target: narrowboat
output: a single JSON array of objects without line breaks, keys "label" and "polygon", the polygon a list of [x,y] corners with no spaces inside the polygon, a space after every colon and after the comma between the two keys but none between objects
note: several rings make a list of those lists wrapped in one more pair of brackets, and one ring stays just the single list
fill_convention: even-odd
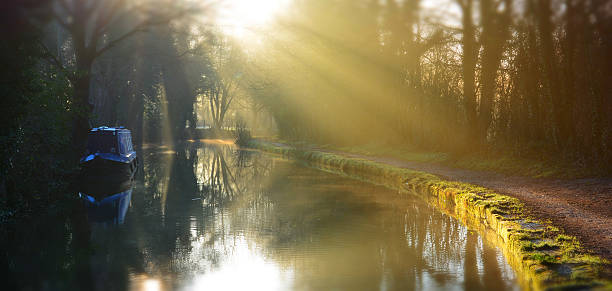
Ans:
[{"label": "narrowboat", "polygon": [[[88,141],[85,155],[80,159],[81,170],[80,175],[81,189],[95,198],[99,199],[110,193],[125,187],[125,183],[131,183],[138,168],[138,158],[132,144],[131,132],[127,129],[123,127],[100,127],[91,129],[88,135]],[[117,189],[112,189],[115,185]]]},{"label": "narrowboat", "polygon": [[105,197],[98,200],[88,194],[80,192],[78,196],[82,199],[87,210],[87,215],[90,222],[106,223],[113,224],[123,224],[128,209],[131,202],[131,197],[133,188],[129,187],[127,190],[114,194],[110,194]]}]

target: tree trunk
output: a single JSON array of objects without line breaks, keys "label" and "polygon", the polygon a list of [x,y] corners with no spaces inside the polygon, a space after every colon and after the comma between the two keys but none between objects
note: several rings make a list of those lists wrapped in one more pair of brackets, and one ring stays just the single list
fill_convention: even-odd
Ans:
[{"label": "tree trunk", "polygon": [[73,143],[75,147],[75,154],[80,155],[84,150],[86,145],[87,133],[89,129],[89,118],[92,112],[93,108],[89,101],[91,77],[91,72],[96,52],[86,45],[84,29],[73,33],[74,48],[76,59],[76,75],[74,79],[74,100],[77,110],[81,110],[80,114],[77,114],[73,125]]},{"label": "tree trunk", "polygon": [[561,147],[565,144],[567,136],[564,128],[562,128],[563,118],[564,111],[562,107],[563,106],[561,90],[557,75],[557,60],[553,42],[552,14],[550,0],[539,0],[537,8],[537,17],[541,47],[541,51],[544,64],[543,69],[545,85],[548,90],[548,94],[552,109],[554,121],[554,126],[557,130],[554,134],[557,146]]},{"label": "tree trunk", "polygon": [[463,59],[462,64],[463,86],[463,104],[465,108],[468,134],[468,138],[472,139],[476,136],[477,128],[476,96],[475,91],[475,69],[477,54],[477,46],[475,36],[475,32],[472,15],[473,4],[473,0],[460,0],[460,4],[462,11],[463,35],[462,39]]},{"label": "tree trunk", "polygon": [[509,19],[510,15],[509,10],[512,4],[507,1],[505,11],[500,13],[496,11],[496,3],[491,0],[482,0],[480,4],[481,6],[481,17],[483,26],[482,37],[482,44],[483,48],[482,59],[482,67],[480,83],[480,91],[481,95],[480,99],[478,121],[479,121],[478,130],[478,138],[480,142],[485,143],[487,138],[487,132],[491,124],[493,115],[493,107],[496,93],[497,81],[497,73],[503,53],[504,45],[507,39]]}]

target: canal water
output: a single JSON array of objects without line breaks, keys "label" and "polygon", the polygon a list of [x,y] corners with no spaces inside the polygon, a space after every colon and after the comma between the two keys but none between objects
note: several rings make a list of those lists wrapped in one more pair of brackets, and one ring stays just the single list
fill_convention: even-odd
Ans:
[{"label": "canal water", "polygon": [[[424,290],[519,290],[515,273],[506,261],[500,250],[460,223],[415,196],[399,194],[386,188],[310,168],[303,165],[254,151],[244,151],[222,144],[188,143],[172,149],[152,145],[140,152],[142,168],[130,194],[129,208],[117,219],[91,223],[91,250],[86,254],[69,254],[73,259],[86,261],[68,264],[61,273],[53,269],[63,267],[44,260],[56,260],[61,255],[47,255],[40,258],[46,267],[35,268],[36,275],[18,274],[24,280],[39,281],[33,289],[59,289],[63,286],[91,285],[90,290]],[[84,264],[89,269],[86,280],[75,275]],[[61,280],[77,280],[80,284],[72,285]]]}]

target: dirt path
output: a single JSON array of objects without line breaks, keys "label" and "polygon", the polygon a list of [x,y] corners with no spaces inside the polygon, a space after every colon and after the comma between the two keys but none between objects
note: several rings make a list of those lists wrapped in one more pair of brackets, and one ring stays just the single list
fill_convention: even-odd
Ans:
[{"label": "dirt path", "polygon": [[528,212],[535,217],[543,220],[550,219],[554,224],[561,227],[569,234],[577,236],[586,247],[612,262],[612,178],[580,179],[573,180],[541,179],[526,177],[510,176],[489,172],[468,170],[448,167],[442,165],[404,161],[390,158],[376,157],[322,149],[312,149],[320,151],[333,153],[345,156],[370,160],[404,168],[412,169],[435,174],[446,180],[466,182],[482,186],[519,199],[525,203]]}]

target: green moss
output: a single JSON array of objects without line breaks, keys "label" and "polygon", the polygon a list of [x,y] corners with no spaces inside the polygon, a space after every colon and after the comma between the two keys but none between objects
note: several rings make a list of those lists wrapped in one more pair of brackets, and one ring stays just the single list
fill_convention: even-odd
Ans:
[{"label": "green moss", "polygon": [[556,241],[560,243],[566,242],[570,242],[574,241],[575,238],[574,237],[563,234],[561,234],[556,237]]},{"label": "green moss", "polygon": [[535,253],[531,254],[530,259],[531,259],[541,264],[556,264],[559,259],[560,261],[560,257],[553,256],[548,254],[537,252],[539,253]]},{"label": "green moss", "polygon": [[560,246],[554,243],[548,241],[544,241],[533,245],[534,249],[535,250],[557,250],[561,247]]}]

